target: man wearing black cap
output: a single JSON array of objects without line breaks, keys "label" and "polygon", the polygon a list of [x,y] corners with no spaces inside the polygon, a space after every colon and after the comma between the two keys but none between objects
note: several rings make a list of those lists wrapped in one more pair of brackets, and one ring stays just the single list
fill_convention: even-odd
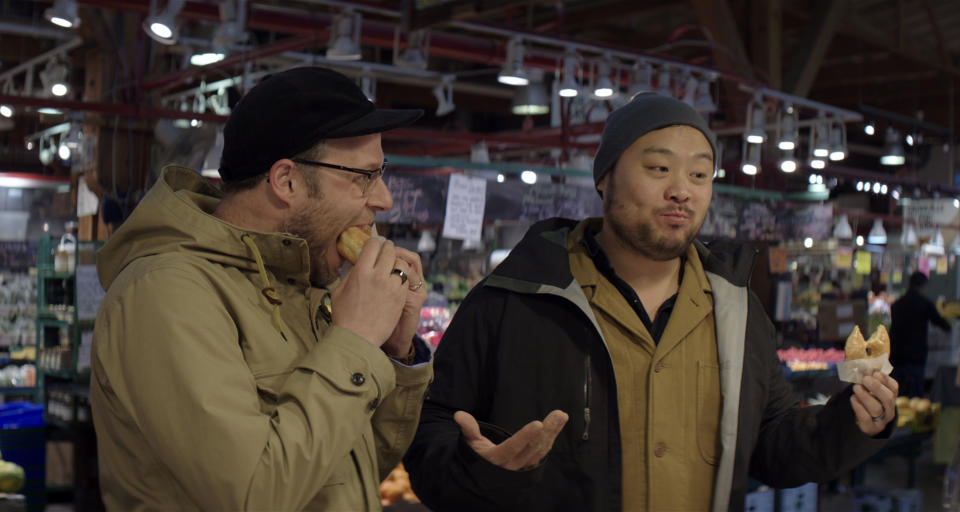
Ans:
[{"label": "man wearing black cap", "polygon": [[221,170],[223,194],[190,169],[170,166],[98,255],[99,276],[107,293],[99,308],[91,358],[91,402],[98,441],[101,487],[105,505],[112,510],[380,510],[379,482],[394,468],[412,438],[426,385],[432,374],[429,349],[415,334],[420,308],[426,296],[419,256],[377,236],[366,242],[355,265],[340,279],[344,259],[335,248],[338,237],[349,226],[370,226],[377,211],[390,209],[393,201],[381,177],[386,166],[379,133],[416,121],[421,111],[378,110],[349,78],[323,68],[296,68],[270,76],[248,92],[235,107],[225,127]]},{"label": "man wearing black cap", "polygon": [[603,511],[678,510],[743,510],[749,475],[777,488],[830,478],[851,468],[881,448],[893,425],[896,382],[881,373],[849,388],[822,407],[798,407],[777,359],[774,330],[756,296],[747,289],[755,251],[733,244],[703,245],[695,240],[711,201],[715,138],[701,115],[679,100],[655,94],[642,94],[609,115],[594,163],[595,184],[603,199],[603,217],[579,221],[551,219],[535,224],[502,264],[469,294],[456,313],[437,351],[435,372],[417,434],[404,460],[416,493],[432,510]]}]

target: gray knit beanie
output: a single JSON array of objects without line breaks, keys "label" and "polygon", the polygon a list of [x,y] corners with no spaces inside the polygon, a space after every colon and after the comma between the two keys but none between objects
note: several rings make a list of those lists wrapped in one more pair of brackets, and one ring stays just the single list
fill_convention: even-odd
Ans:
[{"label": "gray knit beanie", "polygon": [[615,110],[609,115],[604,128],[599,148],[595,156],[593,170],[595,185],[613,168],[624,151],[639,138],[649,132],[675,125],[685,125],[690,126],[702,132],[710,144],[713,151],[714,165],[716,167],[716,138],[703,117],[689,105],[677,99],[655,93],[643,93],[637,95],[628,103]]}]

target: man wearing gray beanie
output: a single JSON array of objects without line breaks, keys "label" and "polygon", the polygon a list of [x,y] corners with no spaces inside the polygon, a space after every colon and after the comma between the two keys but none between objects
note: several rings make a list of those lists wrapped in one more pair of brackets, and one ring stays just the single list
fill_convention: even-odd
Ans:
[{"label": "man wearing gray beanie", "polygon": [[897,382],[879,372],[844,390],[823,406],[799,408],[779,366],[774,329],[760,302],[748,287],[755,251],[734,243],[703,244],[694,240],[710,207],[716,138],[702,117],[682,101],[655,94],[642,94],[609,115],[595,160],[594,179],[603,200],[603,217],[578,221],[554,218],[536,223],[502,264],[467,296],[447,329],[435,358],[435,376],[424,405],[419,430],[405,460],[415,492],[431,510],[504,510],[547,511],[744,510],[749,476],[776,488],[835,478],[880,450],[894,427]]}]

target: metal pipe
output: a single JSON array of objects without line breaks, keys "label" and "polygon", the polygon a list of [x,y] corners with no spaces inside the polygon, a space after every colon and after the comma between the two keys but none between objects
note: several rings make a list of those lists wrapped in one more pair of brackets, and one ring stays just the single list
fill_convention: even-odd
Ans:
[{"label": "metal pipe", "polygon": [[65,53],[82,44],[82,39],[77,37],[55,48],[21,63],[0,75],[0,81],[10,79],[17,74],[30,69],[35,65],[46,61],[50,59]]},{"label": "metal pipe", "polygon": [[0,33],[32,37],[41,37],[64,40],[69,39],[75,36],[75,31],[52,28],[53,27],[40,26],[4,21],[0,21]]}]

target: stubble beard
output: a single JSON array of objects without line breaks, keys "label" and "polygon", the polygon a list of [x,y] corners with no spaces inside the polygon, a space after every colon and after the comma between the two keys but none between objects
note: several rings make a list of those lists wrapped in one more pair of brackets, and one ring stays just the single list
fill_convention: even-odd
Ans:
[{"label": "stubble beard", "polygon": [[[625,222],[615,214],[615,210],[625,211],[626,209],[622,203],[615,203],[615,198],[611,197],[611,200],[605,200],[603,206],[605,223],[609,223],[612,231],[623,244],[644,257],[654,261],[669,261],[685,254],[699,231],[705,219],[702,219],[698,225],[690,227],[681,240],[675,241],[666,236],[658,236],[651,222],[641,220],[634,224],[629,224]],[[684,208],[684,212],[692,219],[694,212]]]},{"label": "stubble beard", "polygon": [[330,233],[328,226],[335,224],[330,222],[331,213],[322,206],[322,197],[317,189],[310,195],[317,203],[306,210],[295,213],[283,223],[281,230],[305,240],[307,244],[310,264],[310,281],[313,286],[324,288],[339,278],[339,269],[331,269],[327,262],[327,251],[335,246],[338,233]]}]

